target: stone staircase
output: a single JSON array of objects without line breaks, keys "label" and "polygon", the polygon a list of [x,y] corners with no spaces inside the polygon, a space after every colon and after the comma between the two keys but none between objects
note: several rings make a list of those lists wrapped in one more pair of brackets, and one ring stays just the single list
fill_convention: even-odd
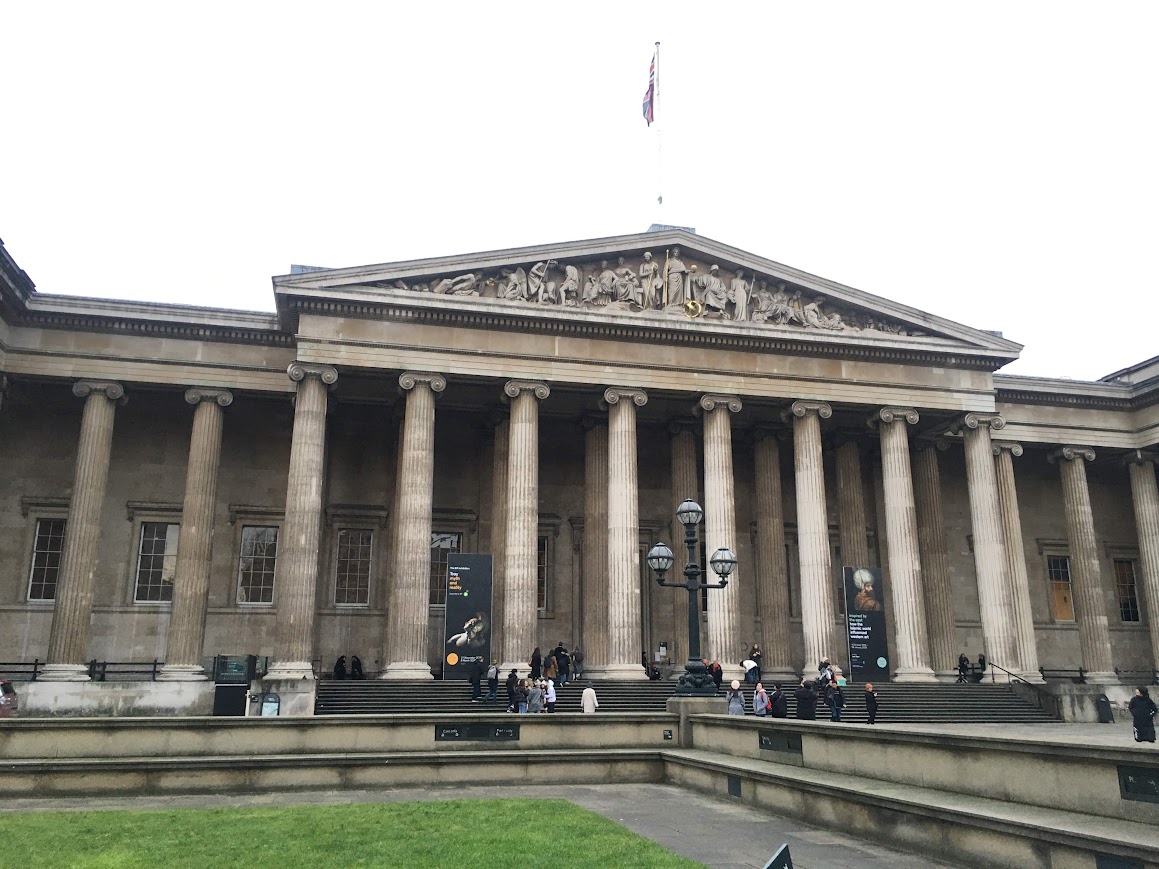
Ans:
[{"label": "stone staircase", "polygon": [[[1050,723],[1058,719],[1015,694],[1009,686],[998,684],[941,684],[927,685],[878,683],[877,690],[879,697],[877,723]],[[315,715],[366,714],[451,714],[506,710],[506,692],[501,682],[497,702],[470,702],[470,686],[464,682],[435,681],[323,680],[318,683]],[[601,712],[665,712],[667,698],[673,696],[674,681],[594,681]],[[851,685],[845,688],[846,706],[842,716],[844,721],[866,723],[863,686]],[[558,689],[556,712],[581,712],[581,694],[587,680]],[[752,687],[744,684],[747,714],[752,712]],[[828,708],[819,703],[817,719],[828,720]],[[795,700],[789,695],[789,717],[795,715]]]}]

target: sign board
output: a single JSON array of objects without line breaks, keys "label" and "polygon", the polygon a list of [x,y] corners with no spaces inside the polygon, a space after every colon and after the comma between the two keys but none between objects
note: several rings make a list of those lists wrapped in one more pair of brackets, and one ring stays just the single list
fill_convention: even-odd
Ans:
[{"label": "sign board", "polygon": [[847,636],[849,657],[849,680],[856,683],[889,681],[890,666],[888,658],[885,612],[880,569],[844,566],[844,582]]},{"label": "sign board", "polygon": [[519,724],[456,724],[454,725],[435,725],[435,741],[519,741]]},{"label": "sign board", "polygon": [[450,553],[448,557],[448,575],[443,652],[443,678],[465,680],[477,664],[485,671],[490,665],[492,631],[491,624],[493,561],[491,554],[472,554]]},{"label": "sign board", "polygon": [[793,869],[794,865],[790,854],[788,845],[784,844],[762,869]]}]

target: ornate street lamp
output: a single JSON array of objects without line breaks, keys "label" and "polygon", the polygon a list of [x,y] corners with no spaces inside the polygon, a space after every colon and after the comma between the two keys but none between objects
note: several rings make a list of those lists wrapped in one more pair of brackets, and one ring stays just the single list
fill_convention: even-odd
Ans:
[{"label": "ornate street lamp", "polygon": [[657,574],[657,583],[663,587],[685,588],[689,596],[688,611],[689,659],[674,692],[682,696],[716,696],[717,686],[702,661],[700,655],[700,618],[697,597],[701,589],[724,589],[737,563],[736,555],[728,548],[718,549],[709,560],[713,572],[720,577],[719,583],[708,583],[701,580],[708,574],[697,564],[698,528],[704,512],[696,502],[689,499],[679,505],[676,514],[685,529],[685,543],[688,553],[687,565],[684,570],[685,582],[668,582],[663,578],[674,562],[673,552],[665,543],[657,543],[646,556],[647,565]]}]

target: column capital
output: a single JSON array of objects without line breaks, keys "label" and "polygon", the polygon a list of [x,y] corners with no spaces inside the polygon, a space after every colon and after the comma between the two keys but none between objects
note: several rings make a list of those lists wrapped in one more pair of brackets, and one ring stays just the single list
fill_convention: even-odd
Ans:
[{"label": "column capital", "polygon": [[911,444],[912,449],[917,452],[933,449],[944,452],[950,449],[952,444],[943,437],[930,438],[928,437],[918,437],[913,440]]},{"label": "column capital", "polygon": [[996,413],[969,412],[957,418],[949,430],[954,434],[962,433],[966,429],[976,430],[982,427],[987,427],[993,432],[1005,428],[1006,424],[1005,418]]},{"label": "column capital", "polygon": [[719,394],[705,394],[700,397],[695,408],[696,412],[705,411],[714,411],[718,406],[725,407],[730,411],[734,413],[739,412],[742,408],[742,403],[739,397],[733,395]]},{"label": "column capital", "polygon": [[1096,457],[1095,451],[1090,447],[1070,445],[1060,447],[1048,454],[1048,461],[1054,463],[1060,460],[1073,461],[1079,459],[1089,462],[1093,462]]},{"label": "column capital", "polygon": [[103,394],[107,399],[124,403],[125,393],[123,386],[119,383],[111,381],[93,380],[80,380],[73,384],[72,391],[75,397],[85,398],[94,393]]},{"label": "column capital", "polygon": [[900,421],[914,426],[919,420],[919,415],[916,409],[888,406],[871,413],[867,421],[870,428],[875,428],[881,423],[892,423],[896,421]]},{"label": "column capital", "polygon": [[420,383],[426,383],[432,392],[437,395],[446,389],[446,381],[443,375],[431,372],[424,372],[408,371],[402,373],[399,378],[399,387],[401,392],[407,392],[413,389]]},{"label": "column capital", "polygon": [[1003,440],[992,440],[991,445],[991,450],[993,455],[998,456],[1003,452],[1008,452],[1014,457],[1019,457],[1023,455],[1024,450],[1021,444],[1016,442]]},{"label": "column capital", "polygon": [[491,428],[496,428],[505,422],[509,421],[509,413],[506,407],[501,405],[492,409],[487,413],[486,420],[486,424]]},{"label": "column capital", "polygon": [[193,387],[186,391],[184,397],[186,402],[191,405],[196,405],[208,401],[215,402],[223,408],[231,405],[234,399],[233,393],[225,389],[210,387]]},{"label": "column capital", "polygon": [[693,418],[679,418],[668,421],[667,430],[670,435],[676,435],[686,431],[695,434],[700,431],[700,426],[697,420]]},{"label": "column capital", "polygon": [[1133,449],[1123,456],[1123,465],[1146,464],[1159,464],[1159,452],[1151,451],[1140,449]]},{"label": "column capital", "polygon": [[332,366],[310,363],[305,363],[295,360],[287,368],[287,376],[297,384],[309,377],[317,377],[326,385],[333,385],[338,380],[338,371]]},{"label": "column capital", "polygon": [[782,420],[791,421],[790,417],[804,418],[810,413],[816,413],[820,419],[829,419],[832,415],[832,408],[828,403],[824,402],[805,400],[795,400],[787,410],[782,413]]},{"label": "column capital", "polygon": [[534,397],[540,400],[544,400],[548,398],[550,394],[550,388],[545,382],[539,381],[517,380],[510,380],[505,383],[503,389],[504,395],[510,399],[517,398],[522,392],[529,392],[533,393]]},{"label": "column capital", "polygon": [[606,388],[603,394],[603,401],[610,406],[616,404],[622,399],[630,400],[636,407],[642,407],[648,402],[648,394],[642,389],[631,387],[614,387]]}]

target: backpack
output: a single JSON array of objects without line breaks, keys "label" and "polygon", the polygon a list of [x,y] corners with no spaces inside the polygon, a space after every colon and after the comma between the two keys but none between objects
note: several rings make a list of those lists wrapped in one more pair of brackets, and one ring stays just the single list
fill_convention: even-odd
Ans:
[{"label": "backpack", "polygon": [[496,679],[498,678],[498,667],[492,665],[487,671],[487,676],[485,677],[489,680]]}]

